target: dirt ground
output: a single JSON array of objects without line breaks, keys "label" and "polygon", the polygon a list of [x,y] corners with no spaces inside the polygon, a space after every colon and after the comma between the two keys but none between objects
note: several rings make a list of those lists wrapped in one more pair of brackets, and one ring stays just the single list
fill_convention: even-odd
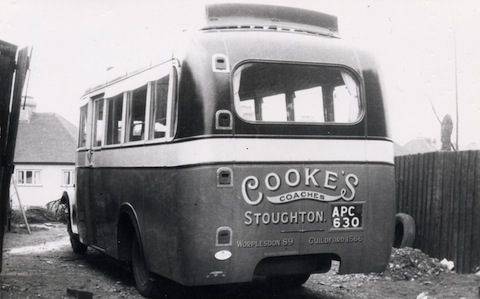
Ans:
[{"label": "dirt ground", "polygon": [[[117,263],[93,250],[89,249],[86,255],[75,255],[71,250],[65,224],[53,223],[34,224],[30,235],[24,227],[15,227],[12,232],[6,233],[3,256],[3,270],[0,276],[0,299],[10,298],[142,298],[136,291],[131,274]],[[360,274],[339,276],[335,274],[335,265],[329,273],[313,275],[302,288],[286,292],[262,287],[252,287],[218,288],[213,290],[209,288],[200,288],[187,290],[178,286],[169,286],[169,292],[158,294],[156,298],[291,298],[327,298],[331,299],[346,298],[479,298],[480,277],[474,274],[462,275],[451,272],[445,268],[435,259],[429,257],[417,250],[406,248],[392,251],[392,256],[388,269],[382,274]]]}]

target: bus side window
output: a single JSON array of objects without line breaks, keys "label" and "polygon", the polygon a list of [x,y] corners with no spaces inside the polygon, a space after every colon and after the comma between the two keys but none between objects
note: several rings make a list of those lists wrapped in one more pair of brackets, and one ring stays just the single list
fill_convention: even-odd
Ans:
[{"label": "bus side window", "polygon": [[94,102],[94,115],[95,119],[94,120],[94,146],[102,146],[103,144],[105,127],[104,122],[104,99],[99,99]]},{"label": "bus side window", "polygon": [[122,130],[123,126],[122,116],[123,110],[123,93],[116,96],[107,100],[107,133],[106,144],[108,145],[121,143]]},{"label": "bus side window", "polygon": [[166,136],[167,125],[166,121],[167,115],[167,104],[168,96],[169,78],[169,74],[156,81],[152,82],[151,96],[152,102],[152,112],[150,134],[149,139],[165,138]]},{"label": "bus side window", "polygon": [[79,129],[78,148],[82,148],[86,147],[87,131],[87,112],[88,106],[86,105],[80,108],[80,118]]},{"label": "bus side window", "polygon": [[130,108],[128,112],[128,123],[127,130],[128,128],[127,137],[127,142],[143,140],[144,139],[146,114],[147,87],[147,86],[145,85],[136,89],[131,93],[130,102]]}]

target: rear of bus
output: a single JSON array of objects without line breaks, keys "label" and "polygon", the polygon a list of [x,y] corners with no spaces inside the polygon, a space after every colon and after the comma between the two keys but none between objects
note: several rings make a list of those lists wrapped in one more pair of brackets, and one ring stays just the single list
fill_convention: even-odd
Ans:
[{"label": "rear of bus", "polygon": [[[185,285],[200,285],[244,282],[265,278],[302,284],[310,274],[329,271],[332,259],[340,261],[340,274],[379,272],[385,270],[393,240],[394,218],[394,181],[393,144],[388,135],[382,88],[376,63],[370,54],[353,47],[335,36],[336,17],[313,13],[318,17],[306,25],[295,24],[296,30],[257,26],[212,26],[192,36],[178,56],[181,66],[178,97],[177,129],[170,158],[175,157],[179,167],[172,187],[175,191],[175,225],[170,240],[174,240],[169,256],[179,262],[157,271]],[[233,14],[242,12],[241,5],[234,10],[224,5],[228,17],[210,7],[217,20],[228,23]],[[289,10],[289,16],[306,16],[303,10]],[[254,15],[242,22],[261,23]],[[333,25],[327,30],[312,22]]]}]

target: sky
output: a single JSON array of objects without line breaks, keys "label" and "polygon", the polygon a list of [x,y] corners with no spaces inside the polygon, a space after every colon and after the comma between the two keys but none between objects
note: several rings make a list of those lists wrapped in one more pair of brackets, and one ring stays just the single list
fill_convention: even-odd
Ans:
[{"label": "sky", "polygon": [[[395,1],[352,0],[326,1],[282,0],[246,1],[240,0],[234,2],[259,3],[298,7],[319,11],[338,16],[341,38],[372,51],[380,63],[389,114],[390,128],[394,141],[402,145],[413,139],[424,137],[433,140],[440,146],[440,120],[450,113],[455,125],[451,141],[456,142],[457,102],[458,106],[459,150],[480,149],[480,33],[480,0],[438,1],[415,0]],[[149,64],[165,50],[165,45],[171,44],[182,30],[190,28],[204,10],[204,3],[233,1],[171,1],[161,0],[151,1],[25,0],[0,0],[0,39],[23,47],[27,46],[33,48],[27,94],[36,100],[38,112],[56,112],[77,125],[79,100],[84,91],[114,73],[122,73],[127,69]]]}]

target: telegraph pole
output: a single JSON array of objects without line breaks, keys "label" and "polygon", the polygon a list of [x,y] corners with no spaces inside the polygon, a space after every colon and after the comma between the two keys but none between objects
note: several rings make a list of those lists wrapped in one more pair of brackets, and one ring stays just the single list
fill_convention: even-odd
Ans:
[{"label": "telegraph pole", "polygon": [[453,29],[454,49],[454,63],[455,93],[456,116],[456,146],[457,152],[459,149],[459,110],[458,93],[458,89],[457,68],[457,50],[456,37],[455,14],[453,17]]}]

